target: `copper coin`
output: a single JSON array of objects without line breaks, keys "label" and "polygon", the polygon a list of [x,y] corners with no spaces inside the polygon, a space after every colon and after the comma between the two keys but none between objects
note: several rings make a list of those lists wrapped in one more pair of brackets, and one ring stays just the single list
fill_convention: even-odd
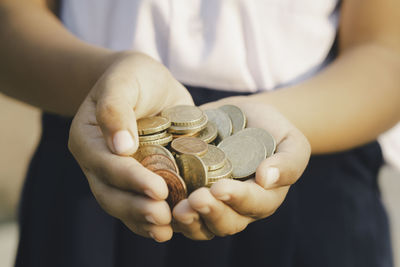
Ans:
[{"label": "copper coin", "polygon": [[193,137],[179,137],[181,138],[174,139],[171,144],[171,148],[176,152],[179,154],[189,154],[201,156],[205,154],[207,152],[208,148],[208,144],[205,142],[197,138]]},{"label": "copper coin", "polygon": [[168,157],[172,160],[174,160],[174,158],[170,151],[164,147],[159,145],[145,145],[147,146],[142,146],[131,156],[134,158],[138,161],[140,162],[146,157],[149,155],[158,154],[162,154]]},{"label": "copper coin", "polygon": [[168,170],[156,170],[154,172],[162,177],[165,181],[167,185],[168,189],[168,195],[167,200],[166,200],[172,210],[174,206],[187,197],[187,191],[185,183],[181,177],[177,174],[172,171]]},{"label": "copper coin", "polygon": [[[167,169],[172,171],[178,173],[178,169],[175,163],[168,157],[162,154],[153,154],[145,157],[141,162],[141,164],[145,167],[154,171],[154,168],[161,169]],[[150,168],[148,167],[151,166]]]},{"label": "copper coin", "polygon": [[172,135],[174,139],[182,137],[198,137],[199,133],[202,133],[200,132],[192,132],[194,133],[182,134],[173,134],[172,132]]}]

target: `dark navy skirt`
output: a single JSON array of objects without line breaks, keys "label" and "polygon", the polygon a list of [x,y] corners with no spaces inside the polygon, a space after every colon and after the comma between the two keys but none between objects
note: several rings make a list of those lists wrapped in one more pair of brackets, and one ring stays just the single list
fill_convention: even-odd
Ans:
[{"label": "dark navy skirt", "polygon": [[[30,166],[22,195],[19,218],[20,226],[20,238],[16,266],[55,267],[109,267],[158,266],[163,267],[198,266],[217,267],[240,266],[305,267],[393,267],[387,215],[381,202],[377,179],[377,174],[382,162],[382,154],[377,141],[342,153],[312,157],[304,175],[290,190],[285,201],[273,216],[251,224],[244,231],[233,236],[221,238],[217,237],[210,241],[192,241],[179,234],[175,234],[172,240],[162,244],[133,234],[118,220],[103,212],[93,197],[85,177],[67,148],[68,133],[71,120],[44,113],[42,138]],[[189,88],[197,105],[234,95],[233,93],[196,88]]]}]

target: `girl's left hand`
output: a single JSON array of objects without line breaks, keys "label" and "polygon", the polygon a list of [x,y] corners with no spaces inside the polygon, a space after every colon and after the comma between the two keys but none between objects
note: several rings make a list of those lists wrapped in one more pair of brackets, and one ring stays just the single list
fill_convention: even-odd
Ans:
[{"label": "girl's left hand", "polygon": [[225,179],[219,181],[210,188],[201,188],[195,191],[186,199],[180,202],[173,210],[174,224],[174,230],[183,234],[189,238],[197,240],[210,240],[214,235],[221,236],[232,235],[245,229],[249,223],[265,218],[273,214],[283,202],[291,184],[295,183],[306,167],[311,153],[311,148],[305,136],[273,107],[253,101],[251,97],[232,97],[203,105],[203,109],[216,108],[225,104],[233,104],[241,108],[247,118],[247,127],[263,128],[275,137],[277,144],[276,153],[263,161],[259,166],[256,172],[255,178],[243,182],[235,180]]}]

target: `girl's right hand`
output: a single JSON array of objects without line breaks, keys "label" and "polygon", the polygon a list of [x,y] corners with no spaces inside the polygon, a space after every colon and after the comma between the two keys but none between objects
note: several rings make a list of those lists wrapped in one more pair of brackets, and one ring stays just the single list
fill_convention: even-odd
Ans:
[{"label": "girl's right hand", "polygon": [[192,98],[188,92],[170,73],[162,64],[145,55],[137,53],[124,53],[115,63],[111,65],[94,86],[80,107],[74,119],[70,130],[69,143],[69,148],[86,176],[93,194],[102,208],[111,215],[119,219],[134,232],[145,237],[150,237],[160,242],[167,241],[172,237],[173,231],[171,225],[171,212],[165,200],[168,194],[168,190],[166,184],[162,178],[144,167],[129,155],[133,154],[138,148],[138,137],[136,120],[142,118],[158,114],[165,108],[179,104],[193,105]]}]

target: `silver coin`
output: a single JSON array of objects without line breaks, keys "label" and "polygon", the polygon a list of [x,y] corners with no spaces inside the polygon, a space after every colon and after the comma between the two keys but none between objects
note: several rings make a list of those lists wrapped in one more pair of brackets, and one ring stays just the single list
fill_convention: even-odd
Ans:
[{"label": "silver coin", "polygon": [[232,134],[232,122],[228,115],[223,111],[219,109],[209,109],[204,111],[207,116],[209,121],[211,121],[217,126],[218,132],[218,140],[222,140]]},{"label": "silver coin", "polygon": [[265,130],[260,128],[246,128],[236,133],[236,135],[243,136],[251,136],[262,142],[266,148],[267,154],[266,156],[269,157],[275,152],[276,148],[276,142],[272,135]]},{"label": "silver coin", "polygon": [[225,105],[218,108],[219,109],[223,111],[228,115],[232,122],[232,135],[244,129],[246,125],[246,117],[242,110],[238,107],[233,105]]},{"label": "silver coin", "polygon": [[231,162],[233,166],[233,170],[232,174],[234,179],[241,179],[246,178],[255,173],[257,168],[260,164],[266,157],[266,151],[265,147],[262,142],[251,136],[241,135],[234,135],[224,139],[218,146],[222,150],[224,151],[227,157]]}]

